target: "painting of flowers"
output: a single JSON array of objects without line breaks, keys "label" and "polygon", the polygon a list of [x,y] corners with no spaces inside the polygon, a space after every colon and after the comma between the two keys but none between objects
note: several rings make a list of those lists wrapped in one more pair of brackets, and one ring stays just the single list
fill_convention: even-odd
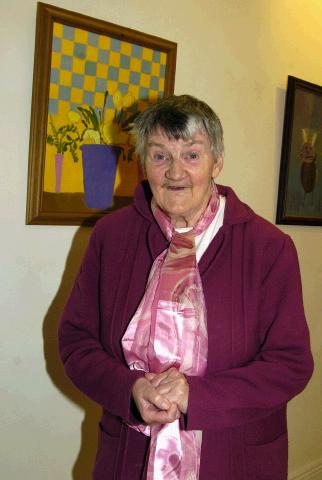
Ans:
[{"label": "painting of flowers", "polygon": [[[142,177],[140,162],[136,156],[131,133],[131,125],[135,117],[149,104],[173,92],[176,45],[172,42],[45,4],[39,3],[37,13],[35,72],[46,67],[41,77],[34,74],[33,107],[39,111],[39,105],[46,104],[40,115],[32,116],[29,165],[30,177],[34,169],[41,174],[41,180],[29,179],[27,214],[27,223],[47,223],[78,224],[95,220],[105,213],[131,203],[136,185]],[[35,130],[38,124],[45,136],[38,145]],[[41,168],[36,165],[35,155],[42,156]],[[52,25],[45,32],[40,23]],[[45,120],[45,125],[40,126],[40,117]]]},{"label": "painting of flowers", "polygon": [[[130,91],[124,95],[117,89],[112,96],[105,90],[102,108],[94,108],[87,105],[77,106],[76,111],[70,110],[67,115],[57,115],[55,120],[53,114],[49,113],[47,143],[45,166],[45,192],[72,194],[78,192],[84,195],[84,201],[87,208],[104,209],[112,207],[116,196],[130,197],[140,177],[140,165],[134,154],[134,147],[130,133],[131,123],[139,112],[136,100]],[[88,189],[93,189],[92,197],[95,193],[101,198],[89,200]],[[114,109],[108,109],[106,107],[109,96]],[[96,162],[96,167],[87,166],[87,162]],[[74,196],[74,200],[79,201],[80,195]],[[102,183],[110,178],[109,185]],[[121,178],[122,173],[126,173],[125,180]],[[61,126],[56,125],[60,120]],[[92,178],[96,172],[97,177]]]}]

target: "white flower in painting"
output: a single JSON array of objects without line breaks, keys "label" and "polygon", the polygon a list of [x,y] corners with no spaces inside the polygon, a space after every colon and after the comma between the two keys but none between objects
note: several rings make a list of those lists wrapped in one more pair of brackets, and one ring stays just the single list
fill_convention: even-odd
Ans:
[{"label": "white flower in painting", "polygon": [[83,140],[84,138],[84,143],[93,143],[100,144],[100,134],[97,130],[91,129],[87,129],[84,133]]}]

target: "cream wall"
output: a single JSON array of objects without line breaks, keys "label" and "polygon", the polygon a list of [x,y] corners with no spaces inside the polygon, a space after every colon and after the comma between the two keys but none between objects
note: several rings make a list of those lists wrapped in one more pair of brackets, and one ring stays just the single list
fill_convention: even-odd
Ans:
[{"label": "cream wall", "polygon": [[[99,413],[95,405],[81,396],[64,378],[56,353],[56,328],[59,315],[73,280],[88,238],[89,230],[74,227],[24,226],[27,177],[28,143],[32,79],[36,0],[0,0],[1,25],[0,32],[1,67],[0,86],[0,169],[1,235],[1,265],[0,278],[2,319],[0,328],[1,382],[1,479],[52,480],[60,479],[87,480],[95,449],[95,423]],[[209,102],[221,117],[225,129],[226,164],[220,180],[232,186],[243,199],[269,220],[274,221],[275,215],[286,81],[288,74],[322,85],[322,0],[119,0],[51,0],[57,5],[172,40],[178,43],[175,93],[191,93]],[[322,480],[321,336],[322,227],[287,226],[281,228],[293,237],[298,250],[302,272],[305,305],[312,336],[312,343],[316,364],[315,374],[306,391],[290,403],[289,412],[290,446],[290,479]]]}]

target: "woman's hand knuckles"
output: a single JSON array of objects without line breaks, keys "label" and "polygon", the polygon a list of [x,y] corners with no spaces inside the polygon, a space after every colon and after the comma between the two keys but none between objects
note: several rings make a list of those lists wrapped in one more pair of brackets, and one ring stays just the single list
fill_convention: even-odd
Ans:
[{"label": "woman's hand knuckles", "polygon": [[163,397],[161,393],[160,394],[157,390],[155,391],[158,393],[154,394],[153,398],[153,402],[154,404],[158,404],[162,401]]}]

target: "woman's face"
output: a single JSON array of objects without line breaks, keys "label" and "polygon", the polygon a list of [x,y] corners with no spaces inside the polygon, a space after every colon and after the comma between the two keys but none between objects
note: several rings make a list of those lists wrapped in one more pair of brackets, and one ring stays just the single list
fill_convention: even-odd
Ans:
[{"label": "woman's face", "polygon": [[181,227],[193,226],[197,221],[207,206],[212,190],[212,178],[216,178],[220,172],[223,162],[223,156],[215,162],[207,135],[202,132],[197,132],[188,142],[181,139],[169,139],[162,130],[158,130],[148,138],[145,165],[146,174],[155,200],[159,207],[169,215],[174,226]]}]

